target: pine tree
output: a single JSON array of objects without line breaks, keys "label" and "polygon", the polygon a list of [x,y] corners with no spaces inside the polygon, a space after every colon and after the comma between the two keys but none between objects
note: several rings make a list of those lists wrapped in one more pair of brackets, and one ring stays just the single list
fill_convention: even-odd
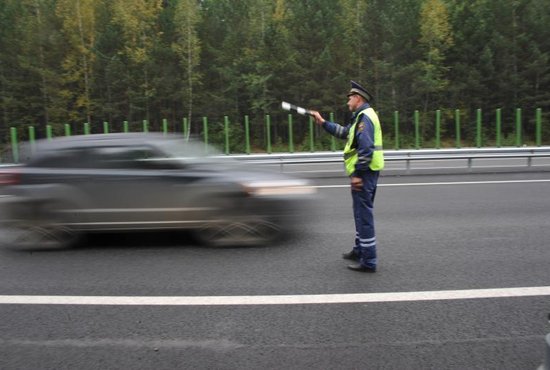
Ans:
[{"label": "pine tree", "polygon": [[67,102],[67,106],[72,108],[70,114],[70,119],[76,121],[85,118],[86,122],[92,123],[93,108],[91,87],[93,80],[93,68],[95,56],[94,52],[96,32],[95,21],[95,0],[57,0],[56,11],[57,16],[62,20],[63,32],[68,44],[62,65],[64,72],[63,76],[64,86],[62,93]]},{"label": "pine tree", "polygon": [[179,58],[180,63],[182,70],[182,79],[184,82],[182,88],[183,104],[187,109],[187,114],[188,122],[192,122],[194,104],[195,87],[200,81],[200,76],[197,68],[200,63],[200,44],[197,33],[197,26],[201,20],[200,8],[198,4],[195,0],[180,0],[175,4],[174,25],[176,38],[171,47]]}]

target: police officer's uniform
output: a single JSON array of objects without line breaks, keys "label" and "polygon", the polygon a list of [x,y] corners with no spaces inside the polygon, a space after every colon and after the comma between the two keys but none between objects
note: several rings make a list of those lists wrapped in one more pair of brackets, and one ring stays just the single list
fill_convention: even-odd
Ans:
[{"label": "police officer's uniform", "polygon": [[384,166],[384,161],[382,147],[382,132],[378,116],[368,102],[373,98],[364,87],[351,80],[352,87],[348,95],[359,94],[368,101],[354,112],[350,123],[345,127],[333,122],[326,121],[322,124],[326,131],[338,138],[347,139],[347,143],[344,150],[344,160],[347,176],[361,177],[363,184],[361,191],[352,189],[353,208],[356,232],[355,245],[352,251],[344,254],[344,258],[358,260],[360,265],[347,266],[353,270],[368,272],[376,271],[377,262],[375,229],[374,225],[373,208],[379,174]]}]

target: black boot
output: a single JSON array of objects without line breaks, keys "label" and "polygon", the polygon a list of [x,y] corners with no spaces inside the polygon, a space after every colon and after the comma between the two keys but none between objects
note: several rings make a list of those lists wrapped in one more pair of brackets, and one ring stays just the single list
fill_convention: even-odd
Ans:
[{"label": "black boot", "polygon": [[361,272],[372,273],[376,272],[376,268],[371,268],[360,265],[362,264],[357,264],[355,265],[348,265],[347,268],[351,270]]},{"label": "black boot", "polygon": [[346,253],[343,253],[342,258],[344,259],[356,261],[359,261],[360,257],[358,253],[354,250],[351,251]]}]

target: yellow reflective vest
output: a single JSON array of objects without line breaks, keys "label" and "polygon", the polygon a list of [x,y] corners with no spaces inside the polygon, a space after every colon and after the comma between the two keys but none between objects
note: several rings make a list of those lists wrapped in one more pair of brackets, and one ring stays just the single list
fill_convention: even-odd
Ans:
[{"label": "yellow reflective vest", "polygon": [[349,131],[346,145],[344,149],[344,162],[347,175],[350,176],[355,172],[355,166],[358,160],[358,156],[355,138],[356,127],[363,115],[367,116],[373,124],[374,128],[374,149],[371,162],[369,164],[369,168],[374,171],[379,171],[384,168],[384,164],[382,134],[380,123],[378,117],[373,108],[369,107],[358,113]]}]

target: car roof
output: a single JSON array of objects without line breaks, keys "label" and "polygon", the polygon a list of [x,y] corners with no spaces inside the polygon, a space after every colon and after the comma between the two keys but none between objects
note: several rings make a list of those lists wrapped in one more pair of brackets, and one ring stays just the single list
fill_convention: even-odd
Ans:
[{"label": "car roof", "polygon": [[[186,142],[181,135],[154,132],[152,133],[120,133],[98,134],[78,135],[58,137],[50,139],[42,139],[38,140],[33,143],[29,142],[22,143],[20,149],[20,157],[19,159],[21,163],[26,163],[39,156],[51,152],[72,149],[82,149],[96,147],[121,146],[148,145],[159,147],[168,141],[178,140],[184,143]],[[194,140],[189,141],[194,142]]]},{"label": "car roof", "polygon": [[152,133],[111,133],[107,134],[100,134],[78,135],[62,137],[58,137],[50,140],[44,139],[37,141],[37,150],[51,150],[64,149],[72,147],[109,146],[114,144],[119,145],[128,145],[152,143],[157,143],[165,140],[182,138],[172,134]]}]

